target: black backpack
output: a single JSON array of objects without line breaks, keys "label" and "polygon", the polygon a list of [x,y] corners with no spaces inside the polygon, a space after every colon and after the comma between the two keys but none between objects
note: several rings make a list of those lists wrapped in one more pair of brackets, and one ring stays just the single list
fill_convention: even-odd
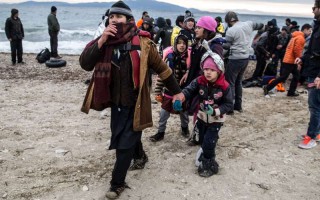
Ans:
[{"label": "black backpack", "polygon": [[50,59],[50,55],[51,55],[49,50],[50,49],[46,48],[44,49],[39,53],[38,54],[36,57],[36,60],[40,63],[44,63],[48,60]]}]

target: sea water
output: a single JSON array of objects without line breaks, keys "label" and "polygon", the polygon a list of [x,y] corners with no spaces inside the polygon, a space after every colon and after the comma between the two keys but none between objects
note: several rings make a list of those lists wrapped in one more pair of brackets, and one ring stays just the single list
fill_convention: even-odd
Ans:
[{"label": "sea water", "polygon": [[[76,55],[80,54],[87,43],[93,39],[94,34],[103,15],[108,8],[98,7],[89,7],[87,8],[79,7],[75,6],[67,7],[59,6],[57,12],[57,16],[61,29],[58,38],[58,48],[59,54],[67,54]],[[19,11],[19,16],[24,27],[25,35],[23,42],[23,49],[25,53],[37,53],[46,47],[50,49],[47,21],[47,17],[50,12],[50,5],[49,7],[41,5],[36,6],[18,5],[12,5],[8,4],[0,7],[0,52],[10,52],[10,44],[5,34],[5,22],[8,17],[10,17],[12,8],[17,8]],[[241,21],[251,21],[260,22],[265,24],[274,17],[276,19],[280,28],[284,25],[285,19],[288,17],[282,16],[245,15],[240,13],[239,17]],[[178,15],[184,15],[184,13],[176,12],[149,10],[145,8],[153,18],[162,17],[171,19],[173,25],[175,24],[175,20]],[[224,19],[224,13],[195,12],[194,15],[196,20],[205,15],[209,15],[213,17],[220,16]],[[312,23],[312,18],[305,18],[291,17],[291,19],[297,21],[301,27],[305,23]],[[132,10],[136,20],[140,18],[142,10]]]}]

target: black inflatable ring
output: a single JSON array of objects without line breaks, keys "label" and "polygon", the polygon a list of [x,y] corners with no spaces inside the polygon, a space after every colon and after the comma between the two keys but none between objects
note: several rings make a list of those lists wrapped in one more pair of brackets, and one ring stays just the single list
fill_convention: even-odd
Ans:
[{"label": "black inflatable ring", "polygon": [[47,61],[45,62],[47,63],[45,63],[47,67],[52,68],[57,68],[61,67],[66,66],[66,62],[65,60],[57,59],[51,59]]}]

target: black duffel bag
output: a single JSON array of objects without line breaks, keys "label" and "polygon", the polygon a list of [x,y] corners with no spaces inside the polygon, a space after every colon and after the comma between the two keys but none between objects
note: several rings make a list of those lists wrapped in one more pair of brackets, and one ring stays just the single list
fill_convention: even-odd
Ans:
[{"label": "black duffel bag", "polygon": [[43,49],[39,54],[38,52],[38,55],[36,56],[36,60],[40,63],[44,63],[50,59],[50,52],[48,48]]}]

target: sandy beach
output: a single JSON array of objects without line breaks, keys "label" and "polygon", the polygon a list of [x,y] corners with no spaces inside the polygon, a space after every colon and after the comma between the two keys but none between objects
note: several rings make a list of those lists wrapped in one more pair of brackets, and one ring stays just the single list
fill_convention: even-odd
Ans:
[{"label": "sandy beach", "polygon": [[[102,117],[100,112],[91,110],[88,115],[79,111],[87,88],[83,81],[91,77],[92,72],[87,72],[81,69],[78,62],[79,56],[62,55],[67,62],[67,67],[52,69],[36,62],[34,54],[24,54],[25,65],[11,66],[10,54],[0,53],[0,108],[1,112],[0,127],[0,199],[21,200],[94,200],[103,199],[104,193],[108,190],[111,173],[115,159],[115,151],[107,150],[111,134],[109,126],[110,117],[109,113]],[[301,93],[299,97],[287,97],[285,93],[277,93],[275,97],[265,98],[261,88],[244,88],[244,112],[229,116],[221,130],[217,150],[217,160],[221,167],[218,174],[209,178],[199,177],[194,162],[199,146],[191,147],[187,146],[183,137],[179,135],[180,125],[179,116],[172,116],[169,121],[164,141],[156,143],[149,142],[148,137],[156,133],[159,116],[160,104],[152,104],[154,126],[145,130],[142,140],[149,159],[144,170],[128,172],[126,181],[131,188],[124,191],[119,199],[146,200],[191,200],[217,199],[221,200],[258,199],[262,200],[279,199],[283,200],[308,199],[320,199],[318,192],[320,185],[320,160],[319,147],[308,150],[302,150],[297,147],[301,135],[306,133],[309,116],[306,93]],[[254,63],[250,62],[246,75],[248,77],[254,67]],[[188,128],[192,131],[192,122]]]}]

